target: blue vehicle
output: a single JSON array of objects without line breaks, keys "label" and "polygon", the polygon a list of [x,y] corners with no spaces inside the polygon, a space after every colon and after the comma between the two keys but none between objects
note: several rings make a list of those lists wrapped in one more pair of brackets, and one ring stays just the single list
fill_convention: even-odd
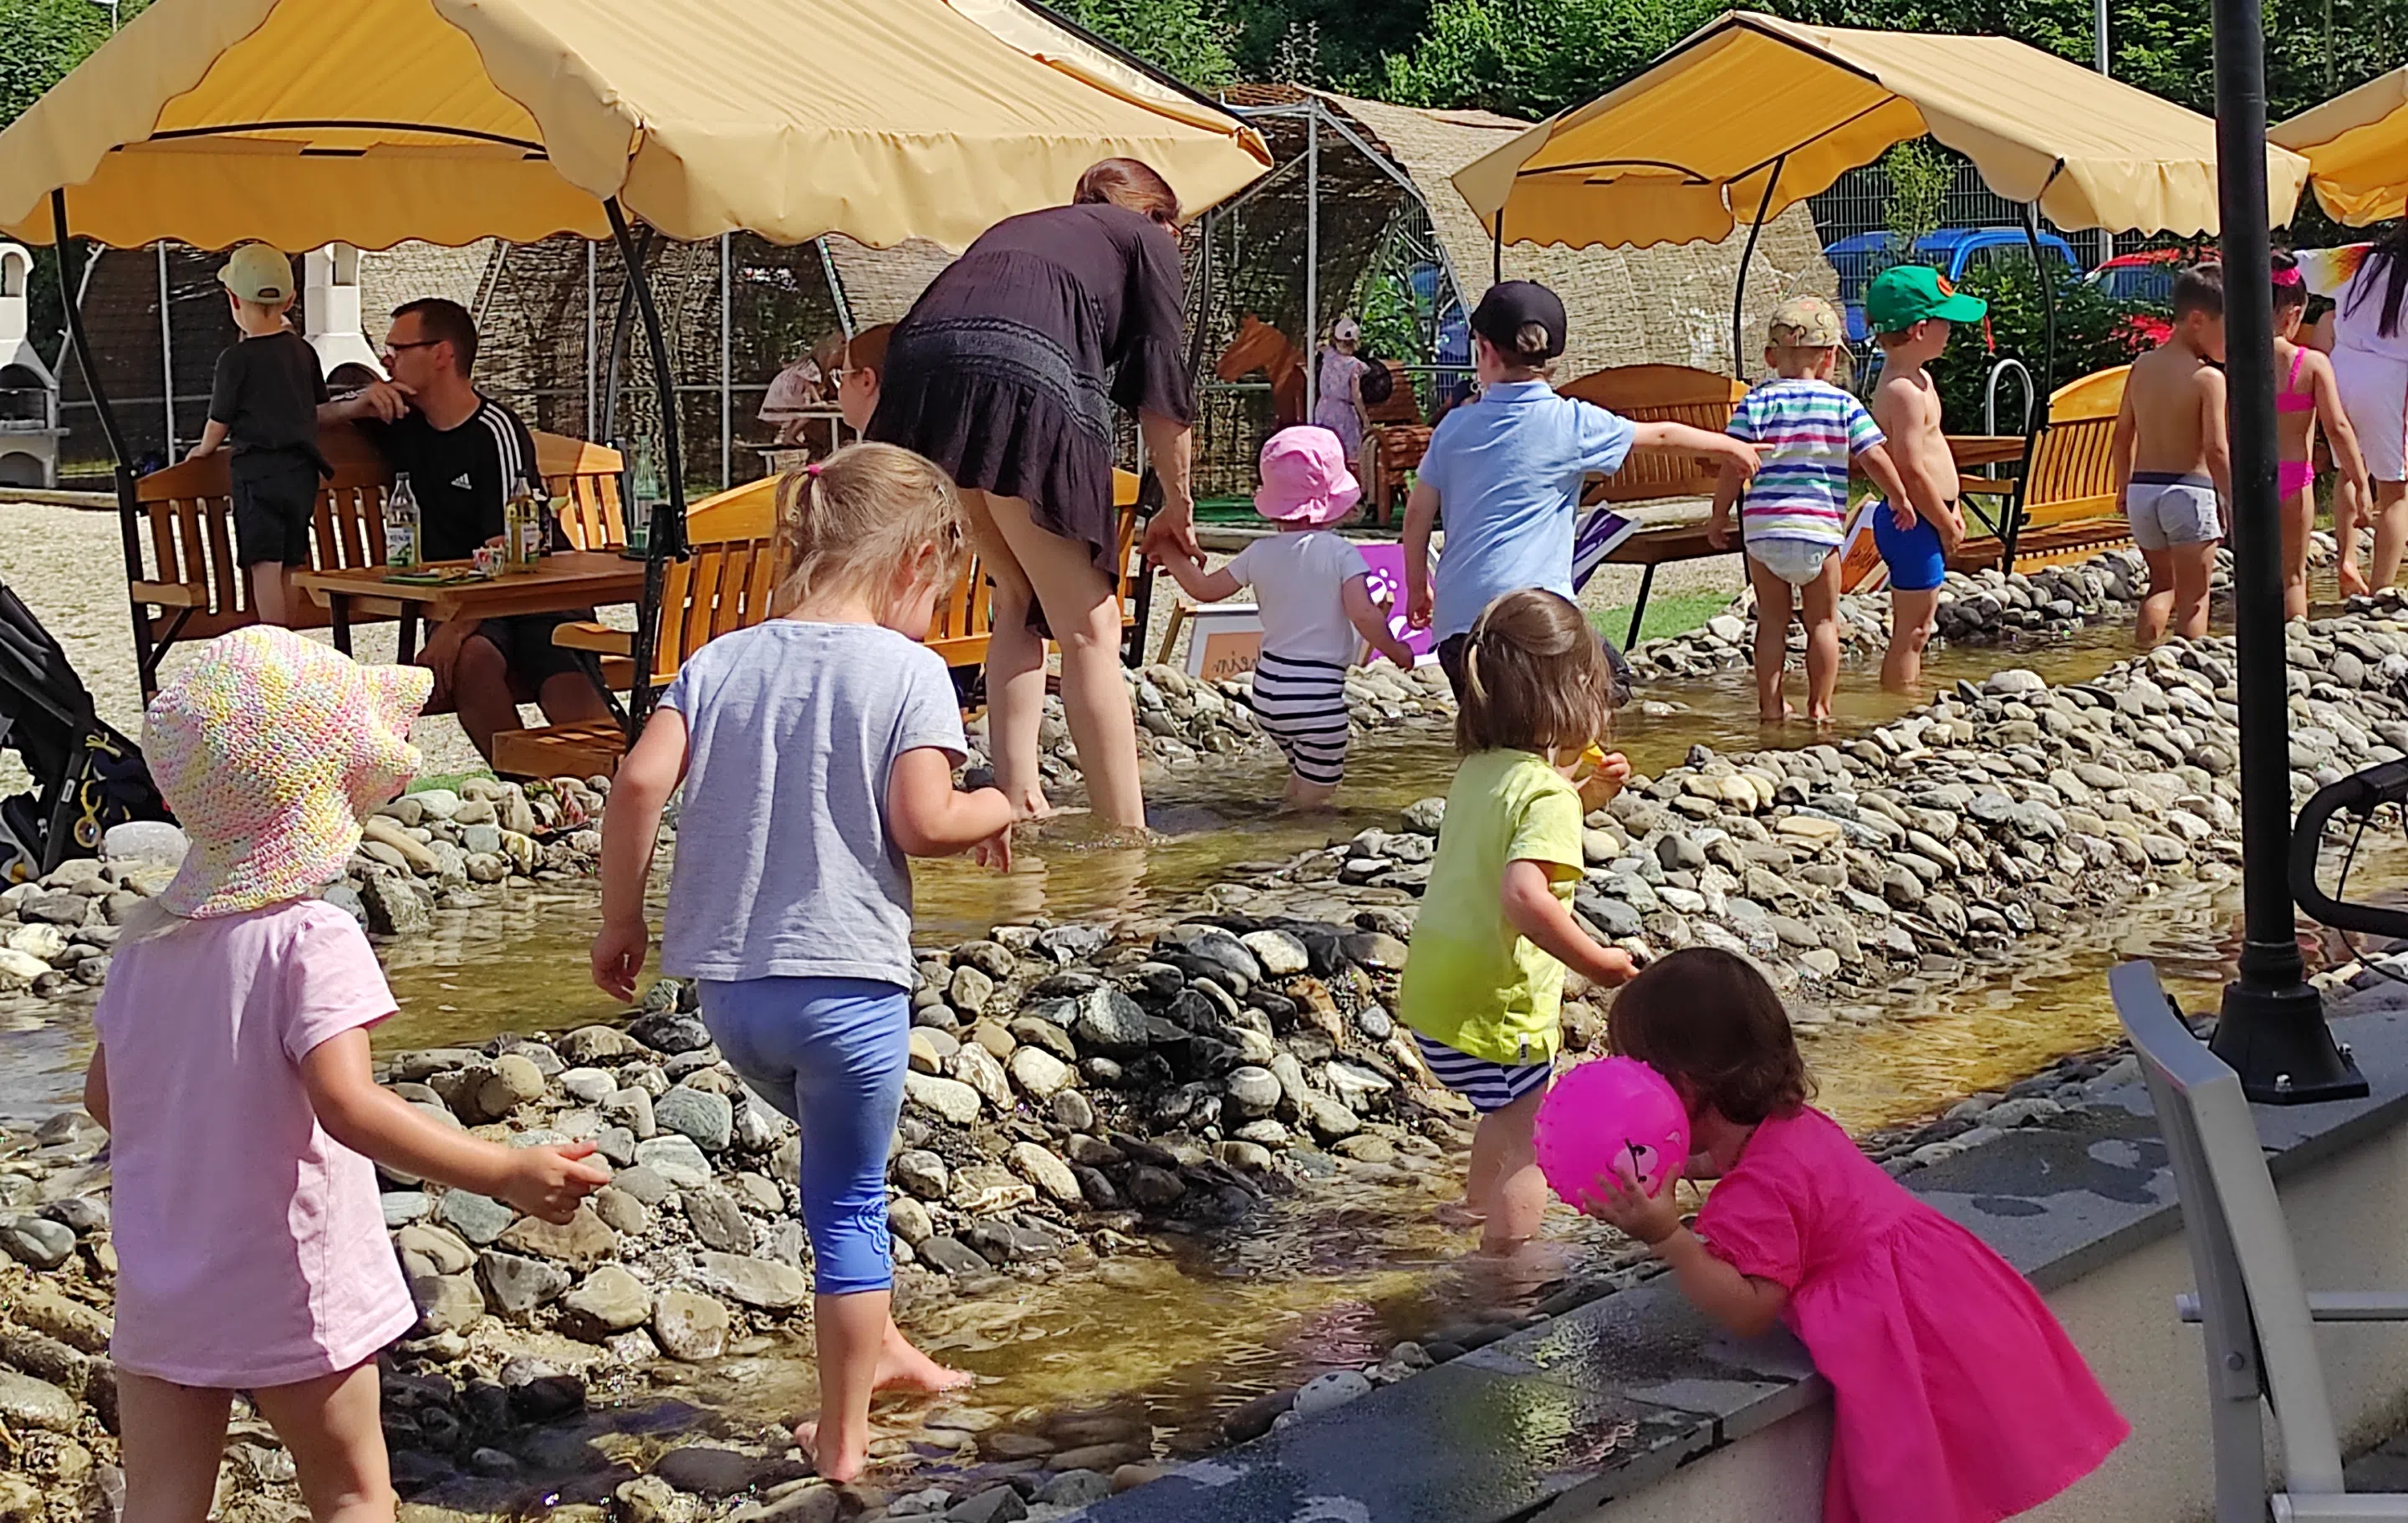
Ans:
[{"label": "blue vehicle", "polygon": [[[1917,240],[1914,261],[1931,266],[1952,283],[1961,280],[1969,270],[2026,263],[2031,257],[2024,230],[2013,226],[1939,230]],[[1850,344],[1861,345],[1869,339],[1864,315],[1864,292],[1875,274],[1899,260],[1890,254],[1891,239],[1887,232],[1872,232],[1840,239],[1823,251],[1838,274]],[[2047,255],[2061,263],[2064,271],[2078,274],[2086,267],[2071,245],[2057,235],[2042,233],[2039,241]]]}]

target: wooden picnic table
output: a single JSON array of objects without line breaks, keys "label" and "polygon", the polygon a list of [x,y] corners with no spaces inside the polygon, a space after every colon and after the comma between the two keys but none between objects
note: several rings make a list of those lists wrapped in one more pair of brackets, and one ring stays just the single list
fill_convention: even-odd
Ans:
[{"label": "wooden picnic table", "polygon": [[[641,599],[646,566],[614,552],[571,551],[547,554],[532,571],[450,584],[398,582],[388,580],[389,568],[381,566],[295,573],[294,583],[327,610],[335,648],[350,654],[350,621],[357,613],[397,617],[400,624],[398,659],[406,663],[415,657],[418,619],[445,622],[461,617],[494,618],[530,613],[565,613],[603,605],[632,603]],[[426,562],[429,568],[472,566],[468,561]]]}]

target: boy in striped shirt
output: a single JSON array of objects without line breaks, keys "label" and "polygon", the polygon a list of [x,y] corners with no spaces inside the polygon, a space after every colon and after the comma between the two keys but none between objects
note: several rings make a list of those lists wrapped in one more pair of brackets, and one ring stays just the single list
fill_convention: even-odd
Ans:
[{"label": "boy in striped shirt", "polygon": [[1732,506],[1738,503],[1742,544],[1758,612],[1753,654],[1761,718],[1768,724],[1784,722],[1794,713],[1782,693],[1793,596],[1804,608],[1809,719],[1820,725],[1829,721],[1840,660],[1839,560],[1848,507],[1851,461],[1858,461],[1884,492],[1903,492],[1885,449],[1883,434],[1856,397],[1831,382],[1844,332],[1835,309],[1818,296],[1785,299],[1772,313],[1765,359],[1777,374],[1754,388],[1735,408],[1727,431],[1736,438],[1756,446],[1762,458],[1751,481],[1727,466],[1718,482],[1709,529],[1710,543],[1726,549]]}]

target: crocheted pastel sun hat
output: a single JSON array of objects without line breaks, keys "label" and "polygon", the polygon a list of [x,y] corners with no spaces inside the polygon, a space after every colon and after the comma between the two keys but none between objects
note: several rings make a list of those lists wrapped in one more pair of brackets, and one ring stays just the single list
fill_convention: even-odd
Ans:
[{"label": "crocheted pastel sun hat", "polygon": [[153,778],[192,843],[181,867],[159,900],[172,913],[195,918],[234,915],[309,895],[339,875],[362,837],[362,819],[398,793],[421,763],[408,727],[431,693],[433,674],[418,666],[366,666],[281,627],[251,626],[210,640],[160,692],[144,714],[143,749]]}]

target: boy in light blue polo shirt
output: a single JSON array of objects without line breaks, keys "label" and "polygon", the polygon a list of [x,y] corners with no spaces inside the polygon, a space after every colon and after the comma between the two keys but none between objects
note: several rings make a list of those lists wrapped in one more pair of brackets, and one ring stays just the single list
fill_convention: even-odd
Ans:
[{"label": "boy in light blue polo shirt", "polygon": [[[1556,395],[1544,378],[1544,366],[1566,348],[1569,323],[1555,294],[1533,281],[1507,281],[1490,288],[1472,316],[1475,369],[1484,389],[1476,399],[1449,411],[1433,433],[1409,499],[1403,532],[1410,622],[1436,634],[1438,655],[1450,683],[1460,694],[1462,648],[1474,621],[1495,597],[1526,588],[1542,588],[1571,599],[1575,513],[1587,473],[1612,473],[1633,449],[1703,454],[1752,474],[1758,457],[1753,448],[1724,435],[1669,422],[1634,423],[1596,406]],[[1442,509],[1447,538],[1433,596],[1428,563],[1428,539]]]}]

